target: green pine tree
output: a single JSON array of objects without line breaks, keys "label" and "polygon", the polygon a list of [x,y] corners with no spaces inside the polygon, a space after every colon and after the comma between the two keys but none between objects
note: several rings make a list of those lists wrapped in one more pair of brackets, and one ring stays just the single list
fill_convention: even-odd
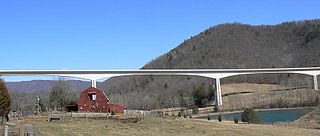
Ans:
[{"label": "green pine tree", "polygon": [[3,79],[0,78],[0,110],[1,124],[3,124],[4,118],[7,118],[8,121],[8,115],[11,109],[11,103],[10,96],[8,92],[8,90],[5,83]]}]

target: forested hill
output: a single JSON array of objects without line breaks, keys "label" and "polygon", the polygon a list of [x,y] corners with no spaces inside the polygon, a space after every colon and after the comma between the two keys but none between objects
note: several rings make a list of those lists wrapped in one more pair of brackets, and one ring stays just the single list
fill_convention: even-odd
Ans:
[{"label": "forested hill", "polygon": [[[223,24],[212,27],[185,41],[176,48],[165,54],[146,64],[142,69],[151,69],[206,68],[257,68],[290,67],[305,67],[320,66],[320,20],[307,20],[309,21],[289,22],[276,25],[265,25],[255,26],[237,23],[227,24]],[[130,108],[136,108],[145,109],[175,106],[184,106],[180,98],[191,98],[195,91],[200,89],[210,92],[210,87],[214,81],[213,79],[185,76],[166,77],[147,76],[143,77],[118,77],[107,80],[103,88],[113,101],[124,104]],[[230,77],[222,80],[222,83],[241,82],[269,83],[287,85],[297,84],[310,85],[311,77],[305,76],[294,78],[299,75],[289,75],[285,74],[279,75],[271,74],[273,75],[260,75],[240,76]],[[202,101],[212,101],[209,99]]]},{"label": "forested hill", "polygon": [[185,41],[176,48],[145,65],[143,68],[147,69],[162,68],[261,68],[284,67],[303,67],[320,66],[320,20],[314,20],[310,21],[281,23],[283,24],[273,26],[268,25],[262,26],[255,26],[240,24],[223,24],[208,29],[198,35],[191,38]]}]

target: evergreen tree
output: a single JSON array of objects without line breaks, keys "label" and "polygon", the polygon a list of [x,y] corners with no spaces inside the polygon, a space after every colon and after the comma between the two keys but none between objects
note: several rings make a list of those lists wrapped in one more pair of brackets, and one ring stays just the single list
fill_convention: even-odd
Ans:
[{"label": "evergreen tree", "polygon": [[249,125],[249,123],[256,124],[261,123],[261,119],[259,115],[255,112],[253,108],[246,108],[242,114],[241,117],[242,122],[247,122]]},{"label": "evergreen tree", "polygon": [[0,110],[1,124],[3,124],[4,117],[5,118],[6,118],[8,122],[9,118],[8,120],[8,115],[11,109],[11,101],[10,96],[8,92],[8,90],[4,81],[0,77]]},{"label": "evergreen tree", "polygon": [[198,87],[194,88],[193,94],[195,105],[199,107],[204,107],[210,104],[214,99],[215,94],[215,90],[212,85],[209,84],[208,88],[206,88],[204,83],[203,83]]}]

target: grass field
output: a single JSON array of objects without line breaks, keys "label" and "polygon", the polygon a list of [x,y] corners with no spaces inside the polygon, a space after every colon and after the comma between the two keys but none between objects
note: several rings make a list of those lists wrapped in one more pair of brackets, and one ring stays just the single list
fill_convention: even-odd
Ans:
[{"label": "grass field", "polygon": [[234,110],[241,109],[244,107],[252,107],[255,98],[256,99],[260,101],[261,101],[263,97],[270,98],[270,96],[274,96],[281,93],[282,92],[271,92],[267,90],[275,90],[283,88],[283,87],[278,85],[264,84],[243,83],[242,83],[237,83],[233,84],[226,84],[221,86],[222,88],[222,95],[233,93],[245,92],[249,92],[248,93],[242,94],[238,94],[226,96],[223,97],[223,105],[220,109],[227,110]]},{"label": "grass field", "polygon": [[279,85],[268,84],[264,84],[246,83],[234,83],[232,84],[227,84],[221,85],[222,93],[222,95],[232,93],[241,92],[241,91],[254,93],[255,92],[261,92],[271,90],[278,90],[283,88],[285,88]]},{"label": "grass field", "polygon": [[215,135],[220,136],[240,135],[253,136],[302,136],[300,135],[309,136],[315,136],[320,134],[320,131],[313,129],[290,128],[277,126],[267,125],[239,124],[235,124],[232,122],[225,122],[209,121],[186,119],[179,119],[161,118],[150,117],[143,119],[137,123],[122,123],[116,120],[84,120],[86,119],[75,121],[77,120],[67,120],[63,122],[32,121],[28,121],[34,126],[35,131],[42,135],[55,136],[65,135],[64,136],[72,135],[81,136],[90,136],[117,135],[121,136],[134,135],[151,135],[156,136],[160,135],[173,136],[198,136],[196,135],[209,136]]},{"label": "grass field", "polygon": [[[222,85],[222,95],[230,94],[222,97],[223,104],[221,107],[222,110],[235,110],[242,109],[245,107],[253,107],[253,106],[261,108],[266,108],[272,104],[277,104],[282,102],[288,105],[307,103],[310,101],[314,101],[318,95],[320,98],[320,91],[313,90],[307,89],[294,89],[284,90],[288,87],[284,87],[279,85],[263,84],[241,83],[236,84],[228,84]],[[247,92],[241,94],[240,92]],[[269,107],[270,108],[277,108],[275,107]]]},{"label": "grass field", "polygon": [[303,117],[291,123],[289,123],[293,126],[302,127],[307,128],[316,129],[320,130],[320,108],[317,109],[309,113]]}]

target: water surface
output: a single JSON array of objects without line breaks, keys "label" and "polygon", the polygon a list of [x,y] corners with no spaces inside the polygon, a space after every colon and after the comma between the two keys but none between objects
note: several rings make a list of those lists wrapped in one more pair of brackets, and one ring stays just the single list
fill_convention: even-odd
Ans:
[{"label": "water surface", "polygon": [[[314,110],[311,108],[299,108],[297,109],[281,109],[277,110],[261,111],[257,111],[257,113],[260,117],[263,123],[267,123],[267,124],[279,122],[290,122],[296,120],[310,112]],[[241,120],[241,116],[242,112],[241,113],[237,113],[223,114],[223,119],[226,120],[233,120],[235,116],[236,117],[240,120]],[[218,115],[210,115],[211,119],[217,119]],[[207,116],[203,117],[199,117],[207,120]]]}]

